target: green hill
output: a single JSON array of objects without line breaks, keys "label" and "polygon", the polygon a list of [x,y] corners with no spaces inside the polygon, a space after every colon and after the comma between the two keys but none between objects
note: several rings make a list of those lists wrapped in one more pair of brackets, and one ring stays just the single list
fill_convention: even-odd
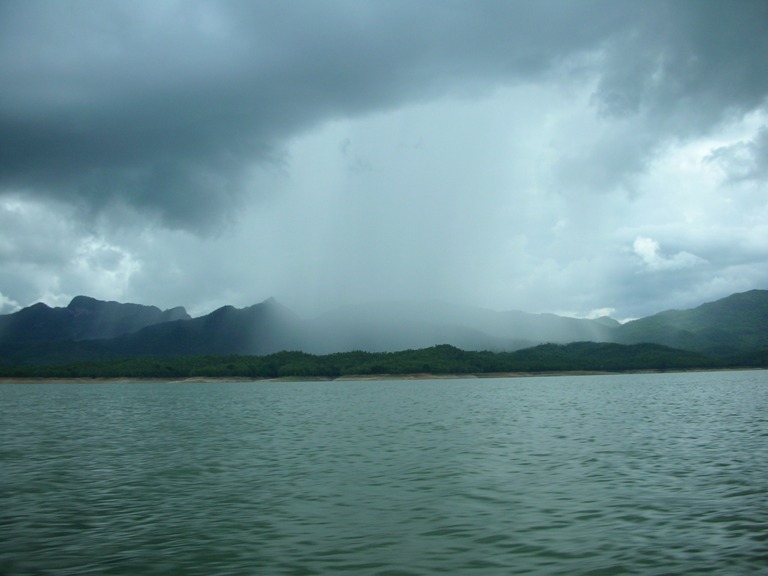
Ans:
[{"label": "green hill", "polygon": [[624,324],[617,332],[616,341],[625,344],[645,342],[653,342],[673,347],[702,352],[719,356],[725,356],[747,351],[768,348],[768,290],[752,290],[747,292],[735,294],[690,310],[670,310]]}]

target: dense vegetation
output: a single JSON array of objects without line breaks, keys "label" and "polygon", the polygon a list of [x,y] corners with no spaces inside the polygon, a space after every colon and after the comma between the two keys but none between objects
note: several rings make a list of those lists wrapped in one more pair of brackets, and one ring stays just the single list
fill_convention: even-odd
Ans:
[{"label": "dense vegetation", "polygon": [[514,352],[497,353],[464,351],[449,345],[441,345],[424,349],[385,353],[376,353],[357,351],[318,356],[301,352],[283,352],[261,356],[232,355],[118,359],[76,362],[57,365],[0,365],[0,376],[23,377],[103,378],[108,377],[155,378],[234,377],[265,378],[290,377],[300,378],[387,374],[396,375],[425,373],[436,374],[487,374],[509,372],[537,373],[571,371],[679,370],[748,366],[768,366],[768,353],[764,351],[726,361],[655,344],[624,345],[608,343],[580,342],[563,345],[546,344]]},{"label": "dense vegetation", "polygon": [[732,295],[717,301],[704,304],[691,310],[670,310],[624,324],[618,330],[615,341],[622,343],[654,342],[677,348],[692,350],[723,358],[744,352],[768,347],[768,290],[752,290],[747,292]]}]

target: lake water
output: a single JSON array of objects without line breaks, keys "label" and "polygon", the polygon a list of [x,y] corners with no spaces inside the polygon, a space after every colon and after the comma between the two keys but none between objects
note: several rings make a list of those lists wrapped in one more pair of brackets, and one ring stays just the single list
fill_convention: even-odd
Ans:
[{"label": "lake water", "polygon": [[0,575],[300,575],[349,573],[366,575],[503,574],[567,575],[768,574],[768,371],[464,380],[278,383],[0,385]]}]

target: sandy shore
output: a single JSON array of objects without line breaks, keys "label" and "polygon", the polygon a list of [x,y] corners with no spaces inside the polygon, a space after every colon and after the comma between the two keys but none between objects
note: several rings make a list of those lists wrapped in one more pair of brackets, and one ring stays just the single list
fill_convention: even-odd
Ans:
[{"label": "sandy shore", "polygon": [[406,380],[410,381],[425,380],[525,378],[530,377],[591,375],[599,375],[612,374],[608,372],[575,372],[526,373],[522,372],[506,373],[456,374],[429,374],[425,373],[409,374],[344,375],[336,378],[326,377],[290,377],[268,378],[230,377],[155,378],[42,378],[38,377],[18,378],[0,377],[0,384],[45,384],[49,383],[66,384],[84,384],[161,383],[188,384],[201,383],[246,382],[318,382],[341,381],[395,381]]},{"label": "sandy shore", "polygon": [[408,374],[347,375],[336,378],[324,377],[293,377],[271,378],[227,377],[158,378],[20,378],[0,377],[0,384],[42,384],[47,383],[70,384],[170,383],[183,384],[229,382],[316,382],[339,381],[429,380],[470,379],[499,379],[568,376],[589,376],[619,374],[642,374],[688,372],[736,371],[745,370],[764,370],[764,368],[719,368],[715,369],[667,370],[645,370],[616,372],[598,371],[567,371],[534,373],[524,372],[457,374],[428,374],[424,373]]}]

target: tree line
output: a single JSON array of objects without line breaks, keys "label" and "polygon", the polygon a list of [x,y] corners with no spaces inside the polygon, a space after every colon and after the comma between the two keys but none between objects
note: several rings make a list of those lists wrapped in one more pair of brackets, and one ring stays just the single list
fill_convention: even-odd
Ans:
[{"label": "tree line", "polygon": [[9,377],[108,378],[116,377],[143,378],[244,377],[249,378],[334,378],[353,375],[456,374],[486,374],[510,372],[538,373],[568,371],[598,371],[615,372],[641,370],[672,370],[722,368],[741,366],[768,366],[768,354],[764,351],[729,361],[655,344],[624,345],[608,343],[580,342],[567,344],[546,344],[513,352],[467,351],[448,345],[441,345],[423,349],[394,352],[374,352],[356,351],[323,355],[316,355],[295,351],[287,351],[261,356],[235,355],[205,356],[148,357],[82,361],[50,365],[0,365],[0,376]]}]

